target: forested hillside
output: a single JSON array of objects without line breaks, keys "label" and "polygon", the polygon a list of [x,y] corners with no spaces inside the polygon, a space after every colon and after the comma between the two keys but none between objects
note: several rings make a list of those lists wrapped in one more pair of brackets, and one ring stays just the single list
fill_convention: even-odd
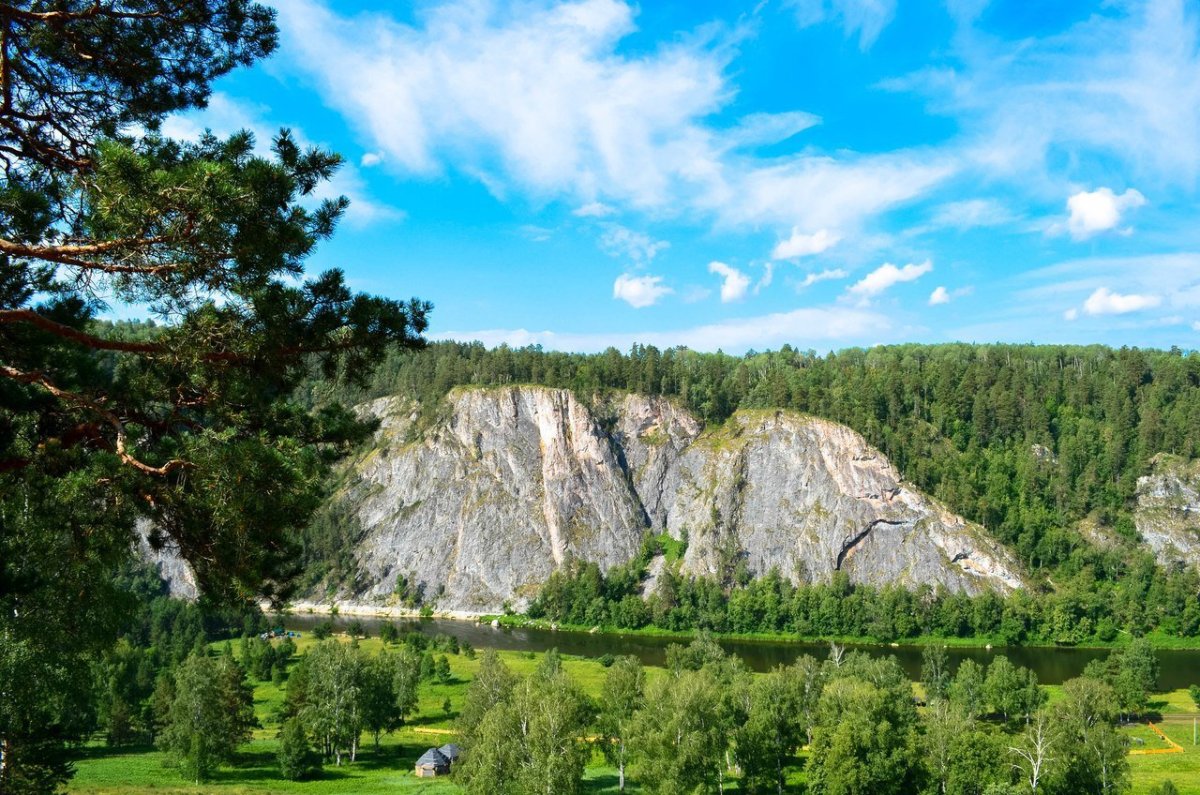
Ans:
[{"label": "forested hillside", "polygon": [[1083,561],[1077,523],[1087,516],[1114,531],[1117,539],[1136,540],[1130,512],[1136,482],[1153,456],[1163,451],[1189,458],[1200,452],[1200,355],[1184,352],[1061,346],[1003,345],[909,345],[847,350],[822,356],[792,349],[738,356],[636,346],[627,355],[612,349],[594,356],[443,342],[419,352],[393,351],[365,389],[342,386],[337,381],[315,380],[306,386],[306,398],[316,405],[399,393],[417,398],[426,412],[436,413],[441,398],[454,386],[529,383],[569,388],[585,399],[612,389],[676,398],[711,425],[721,423],[739,408],[791,408],[847,424],[884,452],[907,478],[1013,547],[1032,571],[1089,565],[1104,580],[1120,562],[1088,552]]}]

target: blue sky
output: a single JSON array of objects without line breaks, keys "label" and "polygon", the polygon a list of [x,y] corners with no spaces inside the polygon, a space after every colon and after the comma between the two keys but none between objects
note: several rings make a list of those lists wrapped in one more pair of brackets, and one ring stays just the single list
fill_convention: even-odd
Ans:
[{"label": "blue sky", "polygon": [[435,302],[431,336],[572,350],[626,349],[634,342],[732,352],[792,346],[823,350],[901,341],[1101,342],[1116,345],[1200,348],[1200,225],[1196,206],[1200,166],[1200,6],[1180,0],[1032,3],[1025,0],[772,0],[761,2],[434,2],[402,3],[287,0],[278,5],[282,47],[270,60],[221,80],[207,110],[169,120],[167,133],[183,137],[248,127],[265,143],[280,126],[343,154],[348,162],[328,190],[353,200],[339,233],[312,259],[311,268],[342,267],[358,289],[399,298],[415,295]]}]

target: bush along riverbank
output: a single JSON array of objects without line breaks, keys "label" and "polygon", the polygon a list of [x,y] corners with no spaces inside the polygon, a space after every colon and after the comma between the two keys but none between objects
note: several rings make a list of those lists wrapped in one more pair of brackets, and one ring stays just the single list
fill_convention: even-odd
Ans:
[{"label": "bush along riverbank", "polygon": [[551,575],[522,617],[506,616],[505,621],[527,620],[576,629],[684,635],[700,630],[750,639],[824,640],[835,639],[860,643],[935,643],[955,645],[1121,647],[1135,637],[1147,636],[1160,648],[1200,648],[1200,577],[1191,569],[1166,576],[1152,566],[1126,573],[1121,591],[1067,586],[1056,590],[1030,587],[1003,595],[989,591],[974,596],[922,587],[915,590],[889,585],[880,587],[852,583],[841,571],[827,583],[795,585],[775,571],[754,579],[733,560],[722,576],[685,578],[664,565],[645,596],[648,563],[661,552],[651,538],[641,554],[628,564],[602,572],[595,563],[575,562]]}]

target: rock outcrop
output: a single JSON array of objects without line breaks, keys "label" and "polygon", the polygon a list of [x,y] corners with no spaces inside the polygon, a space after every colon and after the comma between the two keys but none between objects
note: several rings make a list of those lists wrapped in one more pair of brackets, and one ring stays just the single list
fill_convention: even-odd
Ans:
[{"label": "rock outcrop", "polygon": [[449,417],[407,443],[409,407],[395,400],[377,401],[366,408],[384,421],[374,451],[356,465],[358,482],[348,495],[366,533],[357,554],[366,591],[356,595],[382,601],[395,591],[398,576],[423,587],[425,599],[445,609],[496,610],[506,602],[522,605],[557,566],[572,558],[594,561],[605,568],[630,560],[639,550],[645,519],[611,443],[588,410],[569,391],[534,388],[458,390],[449,396]]},{"label": "rock outcrop", "polygon": [[1151,473],[1138,479],[1136,493],[1135,526],[1142,539],[1155,553],[1160,562],[1166,565],[1181,561],[1194,566],[1200,563],[1200,460],[1188,462],[1176,456],[1160,454],[1151,461]]},{"label": "rock outcrop", "polygon": [[497,610],[506,602],[519,609],[555,568],[572,559],[595,561],[604,569],[633,558],[647,530],[688,541],[681,572],[714,575],[741,562],[755,575],[775,568],[794,581],[819,581],[843,570],[855,582],[941,585],[953,591],[1009,590],[1022,584],[1014,560],[978,528],[902,482],[892,466],[860,436],[844,426],[789,412],[740,411],[724,427],[707,431],[687,412],[665,399],[626,395],[599,408],[603,421],[569,391],[535,387],[454,390],[448,398],[441,419],[419,430],[413,405],[392,397],[359,407],[382,421],[373,449],[352,464],[352,484],[339,496],[356,511],[365,535],[356,552],[360,573],[353,599],[387,602],[400,579],[422,586],[426,600],[442,610]]}]

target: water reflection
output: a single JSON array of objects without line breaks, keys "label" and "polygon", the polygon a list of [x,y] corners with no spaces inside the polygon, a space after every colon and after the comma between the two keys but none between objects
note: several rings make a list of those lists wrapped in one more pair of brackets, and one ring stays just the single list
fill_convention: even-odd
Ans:
[{"label": "water reflection", "polygon": [[[631,635],[612,635],[525,628],[494,628],[487,624],[441,619],[393,620],[402,631],[416,630],[428,635],[443,634],[467,641],[478,648],[540,652],[556,647],[563,654],[596,657],[606,654],[636,656],[644,665],[663,666],[667,645],[686,641]],[[1096,649],[1012,647],[992,649],[949,647],[947,651],[953,668],[967,658],[986,665],[996,656],[1003,655],[1015,664],[1032,669],[1042,684],[1058,684],[1080,675],[1090,660],[1107,658],[1108,650]],[[721,640],[721,645],[728,651],[741,657],[753,671],[767,671],[779,665],[788,665],[804,653],[823,660],[829,653],[829,645],[768,641]],[[1159,688],[1170,690],[1200,683],[1200,651],[1160,650],[1157,654],[1161,668]],[[915,679],[920,676],[921,648],[909,646],[848,646],[875,656],[891,655],[896,657],[909,675]],[[287,629],[306,631],[330,617],[313,615],[296,615],[285,618]],[[359,617],[373,637],[386,619]],[[332,618],[337,628],[343,628],[356,617],[341,616]]]}]

